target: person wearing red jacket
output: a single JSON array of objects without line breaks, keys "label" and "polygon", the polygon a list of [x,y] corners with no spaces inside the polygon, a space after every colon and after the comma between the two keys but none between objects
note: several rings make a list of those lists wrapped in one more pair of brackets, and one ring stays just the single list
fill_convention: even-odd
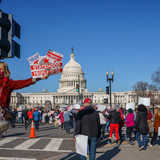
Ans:
[{"label": "person wearing red jacket", "polygon": [[33,115],[32,117],[33,113],[32,108],[30,108],[27,115],[28,115],[29,119],[29,121],[28,125],[32,126],[31,125],[33,119]]},{"label": "person wearing red jacket", "polygon": [[63,113],[64,115],[64,109],[62,109],[60,115],[59,114],[59,118],[61,121],[61,129],[64,130],[64,118]]},{"label": "person wearing red jacket", "polygon": [[149,138],[151,138],[151,131],[152,133],[151,126],[151,120],[153,117],[152,113],[153,112],[149,111],[149,107],[147,107],[147,114],[148,112],[147,117],[147,121],[149,129]]},{"label": "person wearing red jacket", "polygon": [[[14,80],[10,79],[10,72],[8,66],[5,62],[0,62],[0,107],[2,108],[3,112],[4,120],[7,120],[11,122],[11,123],[13,122],[12,113],[8,111],[9,106],[10,102],[10,99],[12,91],[15,90],[30,86],[30,85],[35,84],[36,81],[43,79],[47,79],[49,76],[49,74],[46,74],[44,75],[40,78],[32,78],[32,77],[28,79],[24,80]],[[3,122],[1,121],[0,125],[3,125]],[[3,132],[2,130],[1,132]]]},{"label": "person wearing red jacket", "polygon": [[120,108],[119,113],[120,111],[121,121],[121,122],[119,126],[119,138],[121,144],[122,141],[122,128],[124,125],[124,118],[123,114],[124,112],[123,108]]}]

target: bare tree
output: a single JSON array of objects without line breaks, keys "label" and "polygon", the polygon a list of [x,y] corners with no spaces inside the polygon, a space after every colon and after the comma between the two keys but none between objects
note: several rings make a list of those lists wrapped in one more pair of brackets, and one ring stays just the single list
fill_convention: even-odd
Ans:
[{"label": "bare tree", "polygon": [[154,71],[151,77],[151,79],[154,85],[155,83],[155,85],[159,91],[160,89],[160,67],[155,71]]},{"label": "bare tree", "polygon": [[141,81],[137,82],[137,83],[133,85],[133,92],[135,96],[137,102],[138,102],[138,98],[141,97],[146,97],[147,93],[146,90],[147,92],[148,87],[148,83],[146,82]]},{"label": "bare tree", "polygon": [[157,88],[155,85],[151,84],[152,85],[148,85],[148,92],[147,97],[150,98],[150,102],[153,103],[159,103],[159,96]]},{"label": "bare tree", "polygon": [[150,85],[149,86],[148,82],[147,82],[139,81],[141,82],[137,82],[134,86],[133,84],[133,92],[136,102],[138,102],[139,97],[148,98],[150,98],[150,102],[153,103],[158,103],[159,101],[159,96],[158,91],[156,86],[152,84]]}]

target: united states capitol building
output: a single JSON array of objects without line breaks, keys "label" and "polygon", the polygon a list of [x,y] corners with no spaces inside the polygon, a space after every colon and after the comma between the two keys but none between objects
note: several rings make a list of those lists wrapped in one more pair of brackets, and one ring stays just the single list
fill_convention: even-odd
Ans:
[{"label": "united states capitol building", "polygon": [[[87,85],[87,81],[84,76],[84,73],[80,64],[76,62],[75,58],[75,54],[73,53],[73,49],[72,47],[72,52],[70,55],[70,61],[66,64],[65,65],[63,69],[63,73],[61,75],[61,79],[59,79],[59,89],[55,92],[48,92],[45,88],[42,92],[38,93],[24,93],[12,92],[11,97],[10,107],[28,106],[37,107],[44,107],[44,108],[49,110],[50,109],[57,108],[60,106],[74,104],[79,103],[85,99],[86,98],[91,98],[93,102],[93,106],[99,103],[104,105],[104,99],[108,98],[108,106],[110,103],[110,98],[108,94],[106,94],[106,92],[101,89],[100,89],[96,92],[88,92]],[[117,104],[121,103],[122,107],[126,108],[126,103],[133,103],[136,101],[134,100],[132,91],[129,91],[125,92],[112,92],[111,97],[112,104]],[[76,91],[76,85],[79,84],[79,92]]]}]

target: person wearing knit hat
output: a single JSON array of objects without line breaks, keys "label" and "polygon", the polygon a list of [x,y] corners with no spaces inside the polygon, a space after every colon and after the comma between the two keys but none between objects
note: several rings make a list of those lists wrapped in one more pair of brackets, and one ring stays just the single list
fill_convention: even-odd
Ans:
[{"label": "person wearing knit hat", "polygon": [[133,113],[133,111],[130,107],[128,110],[129,113]]},{"label": "person wearing knit hat", "polygon": [[[76,136],[80,134],[80,135],[84,135],[88,136],[89,153],[90,159],[95,160],[96,156],[96,145],[99,138],[101,134],[100,121],[99,115],[97,111],[91,106],[92,100],[90,98],[86,98],[85,100],[84,98],[84,109],[78,112],[76,126],[74,137],[74,142],[76,142]],[[81,159],[86,160],[86,157],[83,155],[79,154],[80,158]]]},{"label": "person wearing knit hat", "polygon": [[[139,148],[139,150],[146,150],[147,143],[146,141],[148,132],[149,134],[149,129],[147,121],[147,109],[145,105],[141,104],[139,104],[137,110],[138,110],[136,118],[136,123],[135,121],[134,129],[136,132],[136,137],[138,142]],[[140,136],[142,135],[142,142]]]},{"label": "person wearing knit hat", "polygon": [[128,110],[128,114],[126,118],[126,123],[125,121],[127,128],[127,132],[129,139],[130,144],[133,145],[134,145],[134,142],[132,138],[132,133],[134,125],[134,116],[133,111],[130,107]]}]

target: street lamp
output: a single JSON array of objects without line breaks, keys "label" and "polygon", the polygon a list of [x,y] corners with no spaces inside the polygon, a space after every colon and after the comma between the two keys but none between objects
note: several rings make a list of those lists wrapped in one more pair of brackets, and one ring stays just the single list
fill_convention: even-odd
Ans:
[{"label": "street lamp", "polygon": [[109,90],[110,96],[110,107],[112,105],[111,102],[111,80],[113,83],[113,79],[114,74],[113,69],[111,73],[112,77],[112,78],[108,78],[109,73],[107,69],[106,76],[107,74],[107,83],[109,80],[110,84],[109,83],[110,92]]}]

